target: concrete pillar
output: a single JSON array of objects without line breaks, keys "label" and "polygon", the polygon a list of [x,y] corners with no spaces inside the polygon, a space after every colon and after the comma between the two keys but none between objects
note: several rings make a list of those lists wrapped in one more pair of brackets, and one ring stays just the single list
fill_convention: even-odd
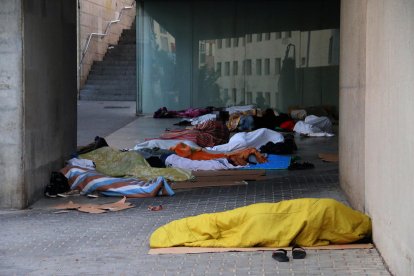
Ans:
[{"label": "concrete pillar", "polygon": [[409,0],[388,1],[384,0],[343,0],[341,10],[341,55],[340,88],[341,125],[340,130],[340,180],[353,205],[366,211],[372,217],[374,242],[391,271],[395,275],[414,275],[414,206],[413,202],[414,188],[413,182],[414,176],[414,122],[414,2]]},{"label": "concrete pillar", "polygon": [[365,119],[366,131],[365,143],[366,163],[365,167],[366,191],[366,207],[373,220],[375,243],[394,275],[414,275],[414,206],[413,202],[414,188],[413,182],[414,176],[414,107],[414,1],[408,0],[397,0],[393,1],[379,0],[369,0],[367,8],[366,85],[366,115]]},{"label": "concrete pillar", "polygon": [[0,208],[20,207],[25,204],[26,198],[24,194],[23,167],[23,104],[23,53],[22,30],[22,5],[20,0],[0,0],[0,97],[0,132],[1,136],[0,143]]},{"label": "concrete pillar", "polygon": [[348,196],[349,200],[354,207],[363,211],[365,207],[365,97],[366,89],[365,85],[366,81],[365,71],[366,65],[366,14],[367,0],[348,0],[341,2],[341,20],[340,41],[341,45],[340,54],[340,91],[339,95],[340,115],[339,133],[340,177],[341,186]]},{"label": "concrete pillar", "polygon": [[0,208],[24,208],[42,196],[44,188],[48,183],[51,171],[60,169],[64,165],[63,161],[76,149],[76,78],[76,0],[41,1],[25,0],[21,1],[9,0],[0,0],[0,48],[2,52],[0,62],[0,129],[1,133],[0,146]]}]

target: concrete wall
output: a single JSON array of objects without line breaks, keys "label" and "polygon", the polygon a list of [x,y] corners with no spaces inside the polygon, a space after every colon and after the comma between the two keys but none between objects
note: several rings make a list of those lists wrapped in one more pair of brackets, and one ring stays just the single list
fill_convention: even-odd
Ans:
[{"label": "concrete wall", "polygon": [[366,54],[367,58],[366,93],[366,137],[365,142],[366,164],[366,202],[367,210],[374,222],[374,240],[382,255],[395,275],[414,275],[414,207],[413,203],[414,187],[413,183],[414,175],[414,141],[413,137],[414,131],[414,20],[414,1],[406,0],[369,0],[367,14],[367,41]]},{"label": "concrete wall", "polygon": [[0,46],[1,51],[0,66],[0,178],[0,208],[24,208],[43,195],[43,190],[49,180],[50,172],[63,167],[63,162],[76,148],[76,30],[76,1],[58,0],[37,1],[31,0],[16,1],[12,0],[1,0],[0,23]]},{"label": "concrete wall", "polygon": [[22,206],[26,200],[22,192],[23,186],[22,160],[23,134],[23,110],[22,106],[23,96],[22,90],[23,74],[22,70],[23,66],[22,19],[21,1],[13,0],[0,0],[0,107],[0,132],[1,136],[0,143],[0,208],[6,208]]},{"label": "concrete wall", "polygon": [[39,1],[29,0],[24,0],[24,135],[24,176],[26,204],[29,204],[40,197],[45,186],[48,182],[51,170],[58,170],[64,165],[63,161],[76,149],[76,91],[77,87],[76,78],[76,50],[76,1],[58,0]]},{"label": "concrete wall", "polygon": [[358,209],[364,211],[365,205],[365,87],[365,70],[366,66],[365,62],[366,40],[366,12],[367,0],[348,0],[341,2],[341,20],[340,39],[341,43],[340,56],[340,71],[339,84],[340,88],[339,97],[340,114],[339,135],[339,154],[342,160],[339,164],[340,174],[340,182],[343,189],[346,193],[351,204]]},{"label": "concrete wall", "polygon": [[[108,22],[112,20],[118,19],[121,9],[126,6],[130,6],[135,3],[135,0],[79,0],[79,4],[80,8],[79,13],[79,57],[80,57],[90,33],[100,33],[105,32]],[[85,82],[93,62],[102,60],[107,50],[108,44],[117,44],[118,41],[123,29],[130,28],[135,18],[136,11],[135,6],[131,9],[122,11],[121,21],[119,23],[111,25],[111,27],[108,31],[108,35],[102,39],[97,37],[93,38],[84,59],[80,78],[81,86]]]},{"label": "concrete wall", "polygon": [[365,205],[365,210],[372,217],[374,242],[394,275],[414,275],[414,207],[413,203],[414,187],[413,183],[414,175],[414,140],[412,136],[414,132],[414,21],[414,2],[407,0],[388,1],[384,0],[350,0],[342,2],[341,43],[341,114],[340,143],[341,183],[354,205],[360,208]]}]

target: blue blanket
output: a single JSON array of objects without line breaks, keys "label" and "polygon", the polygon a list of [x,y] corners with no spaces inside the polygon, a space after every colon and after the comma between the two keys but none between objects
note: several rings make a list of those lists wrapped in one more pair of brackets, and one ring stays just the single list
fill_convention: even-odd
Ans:
[{"label": "blue blanket", "polygon": [[245,167],[241,168],[246,170],[259,169],[272,170],[287,169],[290,164],[291,160],[291,156],[289,155],[275,155],[269,154],[267,158],[269,160],[265,163],[255,165],[251,164]]}]

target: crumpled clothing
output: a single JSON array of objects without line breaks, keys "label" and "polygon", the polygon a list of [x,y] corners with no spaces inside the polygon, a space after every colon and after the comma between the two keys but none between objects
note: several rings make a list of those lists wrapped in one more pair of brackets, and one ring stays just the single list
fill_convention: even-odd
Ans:
[{"label": "crumpled clothing", "polygon": [[263,163],[267,161],[266,157],[261,154],[257,149],[253,148],[249,148],[235,151],[227,153],[213,153],[204,151],[201,149],[193,149],[185,144],[178,144],[171,148],[179,156],[193,160],[209,160],[221,158],[227,158],[233,164],[241,166],[244,166],[248,164],[249,157],[252,155],[255,156],[255,160],[260,163]]},{"label": "crumpled clothing", "polygon": [[86,159],[73,158],[67,161],[68,166],[69,165],[72,166],[77,166],[83,168],[95,170],[95,166],[96,167],[93,161]]},{"label": "crumpled clothing", "polygon": [[230,163],[226,158],[222,158],[211,160],[192,160],[187,158],[181,157],[175,154],[171,154],[173,155],[168,156],[165,162],[166,166],[171,167],[184,169],[194,171],[198,171],[203,170],[201,171],[216,170],[223,170],[234,169],[239,168],[239,166],[235,166]]},{"label": "crumpled clothing", "polygon": [[160,137],[160,139],[178,139],[189,140],[193,142],[202,147],[213,146],[222,144],[227,142],[229,138],[230,134],[228,129],[222,122],[218,121],[207,121],[203,123],[196,125],[193,129],[175,130],[171,130],[163,133]]},{"label": "crumpled clothing", "polygon": [[217,115],[215,114],[207,114],[194,118],[187,120],[191,122],[191,125],[195,125],[203,123],[207,121],[215,121],[217,119]]}]

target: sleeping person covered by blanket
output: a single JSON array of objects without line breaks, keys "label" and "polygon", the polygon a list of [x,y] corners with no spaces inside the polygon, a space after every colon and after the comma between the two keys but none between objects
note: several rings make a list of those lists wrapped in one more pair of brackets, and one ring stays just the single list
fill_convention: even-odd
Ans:
[{"label": "sleeping person covered by blanket", "polygon": [[198,215],[173,221],[155,230],[150,237],[150,247],[155,248],[181,246],[199,247],[285,247],[294,244],[301,246],[320,246],[332,244],[343,244],[352,243],[371,236],[371,221],[369,217],[333,199],[324,198],[320,199],[314,198],[305,198],[283,201],[276,203],[259,203],[223,212]]}]

